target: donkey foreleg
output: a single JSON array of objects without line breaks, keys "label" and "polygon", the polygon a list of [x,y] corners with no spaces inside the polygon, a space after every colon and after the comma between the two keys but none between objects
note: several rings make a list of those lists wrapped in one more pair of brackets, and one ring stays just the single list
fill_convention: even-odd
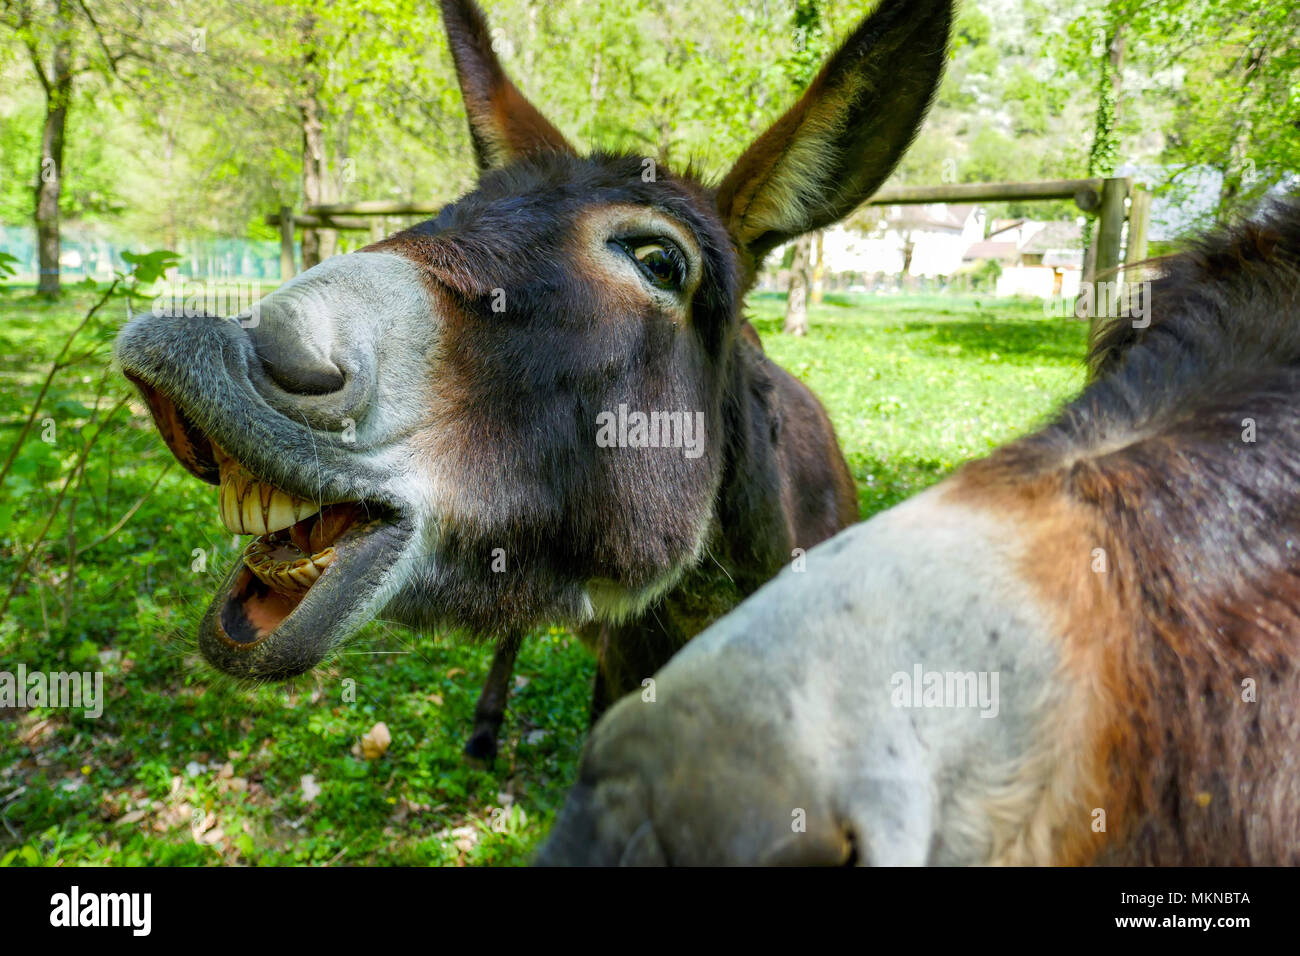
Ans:
[{"label": "donkey foreleg", "polygon": [[497,643],[490,668],[475,709],[473,730],[464,750],[466,756],[490,766],[498,751],[498,736],[503,720],[515,664],[523,636],[516,633],[504,637]]}]

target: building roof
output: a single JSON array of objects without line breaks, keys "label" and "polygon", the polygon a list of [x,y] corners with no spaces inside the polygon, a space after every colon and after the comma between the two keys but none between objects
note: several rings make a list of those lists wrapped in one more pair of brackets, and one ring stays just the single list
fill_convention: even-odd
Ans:
[{"label": "building roof", "polygon": [[889,228],[917,229],[961,232],[972,214],[978,207],[973,204],[947,204],[938,203],[921,205],[887,205],[884,221]]},{"label": "building roof", "polygon": [[1021,252],[1027,254],[1045,254],[1051,252],[1073,251],[1082,248],[1082,227],[1075,222],[1061,221],[1051,221],[1045,223],[1042,228],[1031,235],[1021,248]]},{"label": "building roof", "polygon": [[1015,241],[1007,241],[985,240],[971,245],[963,255],[963,261],[982,260],[992,259],[1002,262],[1015,263],[1019,257],[1020,251]]}]

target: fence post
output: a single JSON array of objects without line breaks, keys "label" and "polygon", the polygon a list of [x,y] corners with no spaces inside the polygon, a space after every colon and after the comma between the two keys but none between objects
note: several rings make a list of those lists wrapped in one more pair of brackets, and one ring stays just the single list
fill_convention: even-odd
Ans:
[{"label": "fence post", "polygon": [[1109,281],[1118,282],[1119,278],[1113,274],[1120,266],[1124,224],[1126,216],[1126,201],[1131,188],[1131,181],[1125,178],[1106,178],[1103,183],[1098,218],[1092,243],[1086,254],[1081,294],[1090,291],[1090,305],[1085,314],[1076,308],[1079,317],[1090,319],[1094,332],[1098,315],[1097,305],[1101,300],[1098,290],[1099,277],[1107,276]]},{"label": "fence post", "polygon": [[1140,281],[1140,275],[1130,276],[1128,271],[1148,257],[1148,238],[1152,198],[1152,194],[1147,190],[1139,187],[1132,191],[1129,213],[1129,231],[1125,255],[1126,279],[1133,281]]},{"label": "fence post", "polygon": [[280,264],[281,282],[286,281],[296,275],[294,252],[294,223],[292,206],[281,206],[279,223],[281,243],[280,252]]},{"label": "fence post", "polygon": [[1118,178],[1109,178],[1104,181],[1096,241],[1097,249],[1095,269],[1097,277],[1104,275],[1119,267],[1126,208],[1125,204],[1130,188],[1130,180]]}]

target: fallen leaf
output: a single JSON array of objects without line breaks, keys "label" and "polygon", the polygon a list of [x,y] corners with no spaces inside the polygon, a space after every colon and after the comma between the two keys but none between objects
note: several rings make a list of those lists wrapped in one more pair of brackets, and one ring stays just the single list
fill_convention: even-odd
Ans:
[{"label": "fallen leaf", "polygon": [[368,760],[374,760],[384,756],[391,743],[391,735],[385,723],[381,721],[375,724],[361,739],[361,748],[363,757]]}]

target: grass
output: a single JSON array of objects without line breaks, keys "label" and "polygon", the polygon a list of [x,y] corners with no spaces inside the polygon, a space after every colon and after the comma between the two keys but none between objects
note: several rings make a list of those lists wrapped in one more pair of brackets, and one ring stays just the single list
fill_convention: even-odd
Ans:
[{"label": "grass", "polygon": [[[592,660],[573,637],[557,627],[533,636],[521,653],[500,756],[491,772],[468,767],[459,753],[491,652],[441,635],[416,635],[388,625],[371,625],[342,657],[291,686],[248,690],[218,678],[199,662],[188,637],[221,568],[235,556],[234,542],[216,527],[213,491],[171,468],[119,533],[77,557],[69,574],[68,558],[121,518],[150,488],[170,458],[137,406],[111,418],[0,626],[0,670],[102,670],[107,700],[101,719],[46,708],[0,710],[0,864],[512,864],[526,862],[561,802],[584,740]],[[772,356],[813,388],[827,405],[859,486],[863,516],[887,508],[1039,421],[1081,385],[1084,328],[1074,321],[1044,317],[1038,304],[965,298],[831,297],[811,310],[811,333],[802,340],[780,335],[783,299],[759,295],[750,300],[754,320]],[[90,354],[60,375],[41,415],[53,422],[53,441],[33,430],[0,493],[0,588],[7,588],[85,440],[95,435],[95,394],[102,414],[124,391],[115,378],[101,378],[107,349],[124,309],[117,307],[85,337]],[[94,299],[83,288],[52,305],[13,289],[0,293],[0,455],[6,454],[62,337]],[[389,727],[393,743],[380,759],[364,760],[357,742],[379,721]]]}]

